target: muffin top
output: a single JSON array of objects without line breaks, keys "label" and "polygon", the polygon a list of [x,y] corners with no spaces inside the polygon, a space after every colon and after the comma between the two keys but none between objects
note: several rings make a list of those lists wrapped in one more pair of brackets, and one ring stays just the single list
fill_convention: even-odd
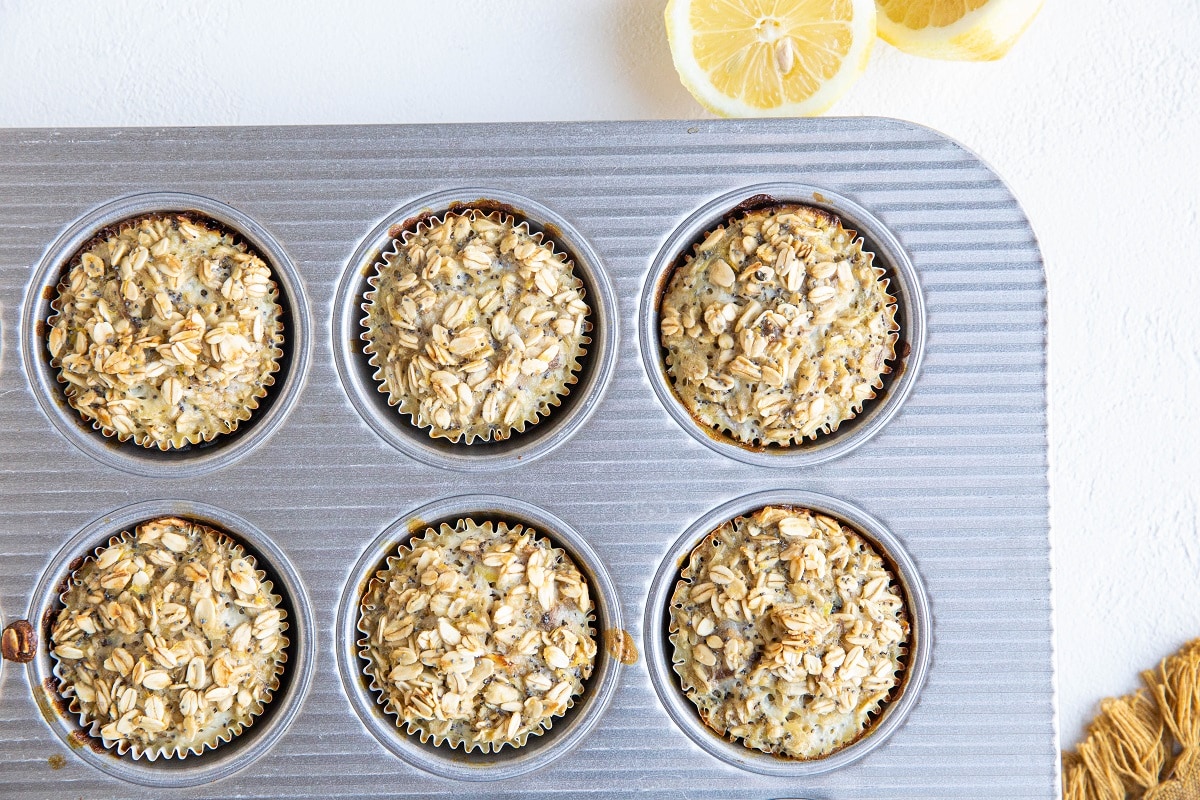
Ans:
[{"label": "muffin top", "polygon": [[812,207],[783,204],[738,216],[709,235],[672,275],[660,305],[660,341],[666,352],[667,374],[675,392],[694,418],[705,426],[725,432],[743,445],[790,445],[834,429],[860,411],[864,401],[874,397],[895,354],[897,332],[895,299],[887,293],[888,282],[853,231],[844,230],[837,218]]},{"label": "muffin top", "polygon": [[693,550],[672,598],[670,625],[674,669],[707,726],[749,747],[788,758],[809,759],[825,756],[859,738],[896,686],[910,629],[897,581],[882,559],[862,537],[831,518],[805,509],[771,506],[724,523]]},{"label": "muffin top", "polygon": [[579,360],[588,341],[590,309],[583,298],[583,285],[567,258],[510,217],[470,210],[421,225],[395,243],[395,252],[384,254],[364,303],[365,348],[388,400],[433,436],[457,441],[502,440],[548,413],[576,381]]},{"label": "muffin top", "polygon": [[367,671],[386,708],[408,732],[470,750],[496,751],[505,745],[523,746],[528,736],[542,733],[572,705],[594,667],[597,649],[590,622],[593,610],[588,584],[567,555],[530,529],[489,522],[479,525],[468,519],[432,530],[405,547],[370,582],[362,600],[359,630],[365,635],[360,644]]},{"label": "muffin top", "polygon": [[165,450],[211,440],[247,420],[274,379],[283,338],[280,307],[270,267],[244,244],[202,219],[183,214],[132,219],[93,241],[73,261],[59,285],[49,324],[48,348],[63,383],[69,404],[104,433]]},{"label": "muffin top", "polygon": [[135,534],[121,533],[72,572],[51,632],[50,651],[63,695],[86,729],[122,754],[132,748],[134,757],[185,756],[229,740],[252,722],[277,686],[287,647],[285,614],[264,573],[256,569],[255,560],[224,535],[208,527],[176,518],[160,518],[138,525]]}]

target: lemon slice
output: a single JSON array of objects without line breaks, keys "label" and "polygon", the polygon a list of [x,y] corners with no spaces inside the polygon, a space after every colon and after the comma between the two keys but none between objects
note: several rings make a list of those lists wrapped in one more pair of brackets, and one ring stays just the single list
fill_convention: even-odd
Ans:
[{"label": "lemon slice", "polygon": [[919,56],[951,60],[985,61],[998,59],[1006,54],[1041,9],[1043,0],[876,0],[878,8],[878,30],[881,37],[902,51]]},{"label": "lemon slice", "polygon": [[721,116],[802,116],[819,114],[828,109],[853,84],[865,68],[876,30],[874,0],[670,0],[665,11],[668,39],[677,71],[685,87],[709,110]]}]

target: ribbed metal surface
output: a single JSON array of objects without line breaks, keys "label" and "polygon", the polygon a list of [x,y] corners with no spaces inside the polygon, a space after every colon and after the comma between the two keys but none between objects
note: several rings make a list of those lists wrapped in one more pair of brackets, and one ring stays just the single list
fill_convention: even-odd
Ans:
[{"label": "ribbed metal surface", "polygon": [[[273,750],[242,773],[210,786],[170,792],[174,796],[528,796],[536,794],[687,797],[814,797],[829,798],[1054,797],[1057,779],[1045,407],[1045,286],[1039,249],[1027,220],[1001,180],[967,151],[930,130],[885,119],[173,130],[4,131],[0,133],[0,596],[6,621],[26,614],[35,582],[62,544],[91,519],[134,501],[170,497],[209,502],[241,515],[271,536],[301,573],[317,613],[317,673],[300,716]],[[613,704],[581,748],[541,772],[495,785],[461,784],[432,777],[394,758],[369,735],[351,709],[338,676],[331,627],[348,572],[369,542],[402,513],[439,497],[466,492],[500,493],[543,506],[586,535],[617,581],[627,627],[638,641],[648,585],[668,545],[701,514],[738,494],[789,486],[841,497],[877,516],[903,541],[926,582],[934,619],[934,659],[919,703],[903,727],[878,751],[848,768],[798,782],[759,776],[724,765],[690,743],[661,710],[642,663],[624,669]],[[90,208],[126,194],[167,189],[211,196],[254,218],[281,242],[305,279],[316,342],[307,386],[291,416],[273,438],[237,464],[192,481],[135,477],[98,464],[66,441],[39,410],[21,366],[18,320],[33,266],[59,233]],[[768,181],[795,181],[840,191],[874,213],[912,254],[927,302],[928,346],[917,386],[899,414],[878,436],[847,457],[799,471],[736,464],[701,446],[671,420],[651,390],[636,348],[637,299],[652,258],[673,228],[706,200],[735,188]],[[465,475],[419,465],[382,442],[354,412],[334,372],[329,334],[333,289],[360,239],[393,209],[423,194],[464,185],[495,186],[535,199],[568,219],[598,252],[617,288],[621,339],[616,375],[597,413],[571,441],[535,463],[496,473]],[[158,792],[112,779],[72,755],[39,716],[24,667],[5,663],[0,691],[0,796],[153,796]]]}]

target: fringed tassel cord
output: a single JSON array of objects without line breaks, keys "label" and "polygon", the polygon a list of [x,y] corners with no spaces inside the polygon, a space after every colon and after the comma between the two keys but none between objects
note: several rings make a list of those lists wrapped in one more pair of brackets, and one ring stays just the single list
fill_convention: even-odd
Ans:
[{"label": "fringed tassel cord", "polygon": [[1090,726],[1088,736],[1075,753],[1063,753],[1063,798],[1070,800],[1200,800],[1200,640],[1195,640],[1161,662],[1157,669],[1142,673],[1148,688],[1126,696],[1103,701],[1100,713]]}]

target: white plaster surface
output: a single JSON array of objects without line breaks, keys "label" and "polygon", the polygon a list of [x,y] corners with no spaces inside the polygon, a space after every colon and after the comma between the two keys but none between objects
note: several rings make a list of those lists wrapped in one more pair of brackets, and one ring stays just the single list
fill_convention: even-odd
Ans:
[{"label": "white plaster surface", "polygon": [[[867,74],[831,114],[898,116],[942,130],[981,154],[1009,181],[1040,235],[1050,284],[1051,479],[1062,743],[1072,747],[1101,697],[1134,689],[1139,672],[1200,633],[1200,417],[1193,408],[1200,400],[1200,158],[1200,5],[1189,0],[1048,0],[1044,11],[1012,54],[993,64],[951,64],[912,58],[878,42]],[[311,0],[173,2],[0,0],[0,127],[380,123],[704,117],[674,75],[661,18],[662,0],[547,0],[318,2]]]}]

